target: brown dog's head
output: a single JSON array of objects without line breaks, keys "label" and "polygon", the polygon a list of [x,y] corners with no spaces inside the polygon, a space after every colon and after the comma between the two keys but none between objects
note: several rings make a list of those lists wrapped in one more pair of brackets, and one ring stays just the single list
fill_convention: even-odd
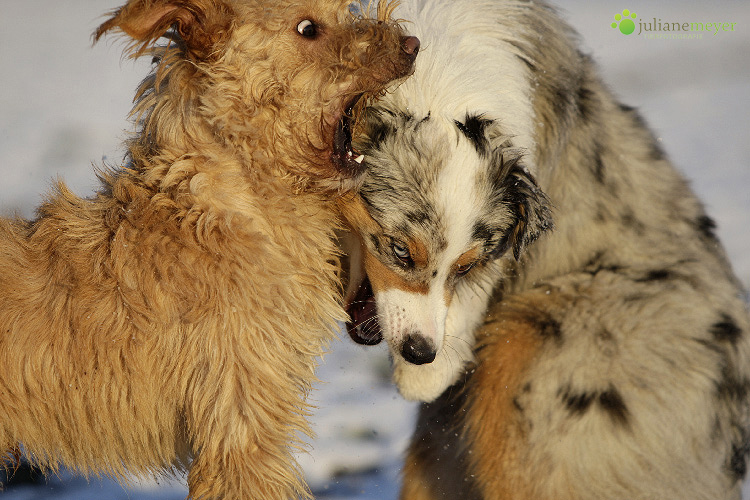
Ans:
[{"label": "brown dog's head", "polygon": [[[350,12],[348,1],[279,0],[130,0],[95,32],[95,40],[110,30],[118,30],[132,38],[132,55],[150,54],[158,64],[156,71],[141,87],[135,112],[142,122],[141,152],[147,155],[157,149],[200,150],[205,142],[221,142],[247,158],[254,168],[271,164],[274,172],[294,176],[303,186],[346,187],[362,172],[361,157],[351,148],[353,110],[368,98],[381,94],[392,81],[410,74],[420,44],[416,38],[404,36],[398,25],[388,20],[388,8],[379,8],[378,19],[365,19]],[[168,44],[155,48],[155,42],[164,36]]]}]

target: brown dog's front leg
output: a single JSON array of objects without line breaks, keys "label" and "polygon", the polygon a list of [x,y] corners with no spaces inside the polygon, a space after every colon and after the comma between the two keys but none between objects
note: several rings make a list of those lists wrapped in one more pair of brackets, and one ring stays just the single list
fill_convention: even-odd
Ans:
[{"label": "brown dog's front leg", "polygon": [[189,441],[194,457],[188,476],[189,498],[193,500],[288,500],[311,497],[293,453],[301,447],[300,434],[309,432],[303,412],[303,394],[289,390],[291,374],[282,377],[277,364],[265,361],[258,356],[265,354],[275,359],[282,359],[279,354],[268,349],[249,350],[237,342],[235,348],[243,353],[243,357],[230,356],[214,358],[207,364],[210,368],[195,375],[196,385],[191,388],[186,407],[186,421]]},{"label": "brown dog's front leg", "polygon": [[188,477],[189,499],[194,500],[288,500],[309,497],[309,493],[294,470],[288,470],[288,459],[273,455],[255,445],[249,445],[243,448],[235,448],[221,453],[204,451],[199,453],[192,464]]}]

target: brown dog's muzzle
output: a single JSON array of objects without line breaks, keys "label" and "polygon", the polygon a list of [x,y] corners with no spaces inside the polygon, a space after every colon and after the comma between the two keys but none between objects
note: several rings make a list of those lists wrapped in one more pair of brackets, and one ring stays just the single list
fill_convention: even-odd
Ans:
[{"label": "brown dog's muzzle", "polygon": [[[364,157],[352,148],[352,135],[354,110],[367,91],[361,94],[356,94],[346,105],[340,120],[334,129],[333,146],[330,160],[346,178],[354,178],[362,174],[365,168],[363,164]],[[400,57],[396,58],[393,65],[379,76],[385,83],[402,78],[411,74],[420,48],[420,42],[418,38],[413,36],[401,36],[399,40],[401,49]]]},{"label": "brown dog's muzzle", "polygon": [[405,36],[401,38],[401,45],[402,49],[407,55],[412,65],[416,59],[418,53],[420,48],[420,42],[418,38],[414,36]]}]

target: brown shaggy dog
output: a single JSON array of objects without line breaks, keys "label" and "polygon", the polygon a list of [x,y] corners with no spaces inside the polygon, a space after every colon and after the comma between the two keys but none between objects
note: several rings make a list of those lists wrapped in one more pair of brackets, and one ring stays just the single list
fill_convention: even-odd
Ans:
[{"label": "brown shaggy dog", "polygon": [[[141,131],[129,144],[129,164],[101,175],[103,186],[93,199],[80,199],[60,184],[38,211],[36,221],[0,220],[0,453],[23,455],[52,472],[64,465],[84,473],[103,473],[122,479],[128,473],[144,475],[187,467],[191,499],[285,499],[308,494],[292,454],[299,446],[298,431],[307,432],[305,397],[314,378],[314,367],[337,321],[344,318],[335,266],[333,191],[351,186],[362,168],[350,145],[350,112],[360,96],[376,96],[393,80],[409,74],[419,42],[403,33],[381,8],[376,21],[356,18],[342,1],[131,0],[97,30],[95,39],[114,29],[132,37],[132,53],[153,55],[157,68],[138,90],[135,111]],[[168,38],[167,46],[153,47],[162,35]]]}]

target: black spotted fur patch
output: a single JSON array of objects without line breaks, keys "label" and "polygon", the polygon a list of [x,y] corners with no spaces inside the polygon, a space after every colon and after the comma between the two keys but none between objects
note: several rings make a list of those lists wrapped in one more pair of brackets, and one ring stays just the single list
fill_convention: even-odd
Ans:
[{"label": "black spotted fur patch", "polygon": [[627,426],[629,418],[629,411],[622,395],[615,387],[611,386],[604,391],[576,392],[569,388],[560,389],[559,394],[566,409],[574,416],[582,416],[595,408],[603,412],[608,415],[613,423],[623,426]]}]

